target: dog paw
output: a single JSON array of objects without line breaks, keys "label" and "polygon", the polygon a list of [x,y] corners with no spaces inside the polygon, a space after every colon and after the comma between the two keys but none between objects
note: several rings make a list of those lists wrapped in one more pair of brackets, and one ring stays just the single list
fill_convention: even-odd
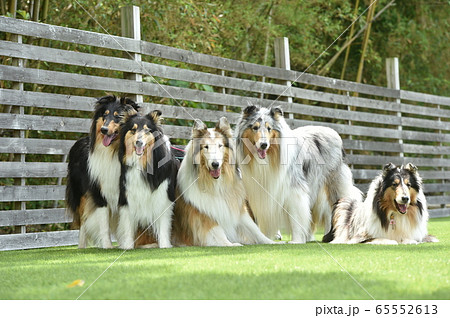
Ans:
[{"label": "dog paw", "polygon": [[288,244],[305,244],[305,242],[297,241],[289,241]]},{"label": "dog paw", "polygon": [[416,245],[419,243],[415,240],[406,239],[401,242],[403,244],[411,244]]},{"label": "dog paw", "polygon": [[373,240],[368,242],[365,244],[378,245],[398,245],[398,242],[394,240],[386,239],[375,239]]},{"label": "dog paw", "polygon": [[157,248],[158,246],[158,244],[156,243],[153,243],[149,244],[141,245],[137,246],[137,248],[146,249],[153,248]]},{"label": "dog paw", "polygon": [[172,248],[172,245],[170,244],[162,244],[158,247],[161,248]]},{"label": "dog paw", "polygon": [[231,243],[231,245],[229,246],[235,247],[244,246],[242,244],[238,243]]}]

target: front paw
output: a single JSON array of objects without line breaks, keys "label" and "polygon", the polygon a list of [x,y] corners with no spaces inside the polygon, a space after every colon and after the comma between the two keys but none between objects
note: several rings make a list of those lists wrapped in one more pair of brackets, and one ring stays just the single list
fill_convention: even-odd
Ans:
[{"label": "front paw", "polygon": [[230,243],[232,244],[228,246],[235,247],[244,246],[242,244],[238,243]]},{"label": "front paw", "polygon": [[305,244],[305,242],[301,241],[289,241],[288,244]]},{"label": "front paw", "polygon": [[419,243],[415,240],[408,239],[402,240],[401,244],[402,243],[403,244],[412,244],[416,245]]}]

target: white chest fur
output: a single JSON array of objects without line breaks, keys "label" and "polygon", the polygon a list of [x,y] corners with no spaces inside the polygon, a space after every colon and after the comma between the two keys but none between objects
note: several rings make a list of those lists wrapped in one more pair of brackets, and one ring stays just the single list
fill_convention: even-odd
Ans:
[{"label": "white chest fur", "polygon": [[144,226],[154,223],[158,219],[165,213],[172,214],[172,207],[173,203],[168,199],[168,189],[169,181],[167,179],[160,184],[158,188],[152,191],[143,172],[131,166],[126,173],[125,185],[126,189],[126,196],[130,212],[132,215],[132,219]]},{"label": "white chest fur", "polygon": [[93,153],[90,154],[88,162],[89,172],[92,180],[93,180],[99,183],[101,193],[105,198],[112,212],[116,212],[117,210],[119,194],[120,164],[117,154],[113,149],[102,145],[98,145]]}]

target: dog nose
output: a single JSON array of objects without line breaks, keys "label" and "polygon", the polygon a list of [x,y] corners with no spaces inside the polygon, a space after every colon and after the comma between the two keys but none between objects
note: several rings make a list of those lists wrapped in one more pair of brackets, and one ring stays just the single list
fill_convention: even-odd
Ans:
[{"label": "dog nose", "polygon": [[264,150],[267,148],[268,144],[264,142],[265,143],[261,143],[260,145],[260,148]]},{"label": "dog nose", "polygon": [[105,135],[109,134],[108,133],[108,128],[106,127],[101,127],[101,133]]},{"label": "dog nose", "polygon": [[409,201],[409,197],[407,196],[402,196],[402,201],[403,203],[407,203]]},{"label": "dog nose", "polygon": [[140,147],[139,148],[143,146],[143,142],[141,140],[137,140],[136,143],[136,147]]},{"label": "dog nose", "polygon": [[219,163],[217,162],[212,162],[212,164],[211,164],[214,169],[217,169],[219,167]]}]

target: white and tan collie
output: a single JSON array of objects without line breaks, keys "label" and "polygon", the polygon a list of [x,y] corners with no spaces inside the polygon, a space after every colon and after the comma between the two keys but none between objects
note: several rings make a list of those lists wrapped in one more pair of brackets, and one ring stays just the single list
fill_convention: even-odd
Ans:
[{"label": "white and tan collie", "polygon": [[280,228],[284,228],[292,234],[292,243],[304,243],[314,239],[313,235],[317,225],[323,225],[326,231],[330,229],[332,207],[337,200],[346,196],[361,198],[361,193],[353,184],[351,171],[344,161],[344,152],[341,138],[334,130],[325,127],[307,126],[293,130],[287,125],[280,107],[264,108],[256,106],[248,106],[243,111],[236,130],[238,162],[241,166],[244,184],[250,206],[259,227],[266,236],[273,238]]},{"label": "white and tan collie", "polygon": [[333,217],[332,230],[324,238],[324,242],[352,244],[356,243],[383,244],[416,244],[420,242],[437,242],[437,239],[427,234],[427,224],[428,218],[427,203],[422,187],[422,182],[416,167],[412,163],[399,167],[389,162],[384,168],[381,174],[374,179],[371,184],[364,202],[348,198],[341,199],[336,205],[333,211]]},{"label": "white and tan collie", "polygon": [[125,113],[131,114],[136,113],[139,107],[135,102],[127,98],[119,98],[112,95],[101,97],[96,103],[89,136],[80,139],[74,144],[69,153],[69,157],[66,193],[66,212],[73,217],[73,224],[75,228],[79,226],[79,248],[86,248],[89,244],[104,248],[111,248],[111,229],[113,233],[116,225],[119,191],[120,163],[118,157],[118,149],[119,143],[118,132],[121,119]]},{"label": "white and tan collie", "polygon": [[125,249],[130,249],[134,247],[139,228],[146,229],[156,240],[160,248],[171,248],[171,226],[175,196],[176,179],[178,167],[178,162],[171,153],[169,140],[164,134],[160,124],[160,111],[156,110],[144,116],[136,114],[127,117],[121,125],[120,136],[119,156],[121,163],[119,208],[119,220],[117,230],[117,237],[120,248]]},{"label": "white and tan collie", "polygon": [[173,234],[175,245],[220,246],[239,246],[243,244],[271,244],[275,243],[263,235],[250,216],[246,206],[246,196],[239,169],[235,162],[235,149],[232,137],[232,131],[226,118],[222,117],[214,129],[209,129],[201,120],[196,120],[193,128],[192,139],[186,147],[186,154],[179,169],[177,185],[177,197],[173,227]]}]

